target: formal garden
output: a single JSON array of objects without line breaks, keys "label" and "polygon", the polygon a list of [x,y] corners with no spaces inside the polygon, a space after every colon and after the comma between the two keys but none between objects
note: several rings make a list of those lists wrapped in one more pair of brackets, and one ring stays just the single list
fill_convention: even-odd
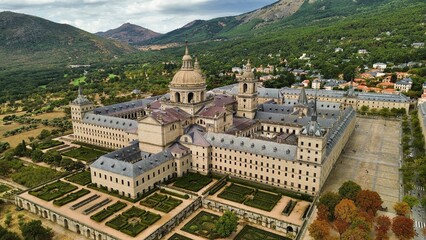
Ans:
[{"label": "formal garden", "polygon": [[77,186],[61,181],[56,181],[56,182],[49,184],[37,189],[29,191],[29,195],[30,194],[46,201],[50,201],[54,199],[58,198],[68,193],[77,189]]},{"label": "formal garden", "polygon": [[252,188],[247,187],[239,185],[233,183],[224,189],[217,197],[221,198],[239,203],[242,203],[249,206],[263,210],[267,211],[271,211],[275,206],[281,198],[281,195],[271,193]]},{"label": "formal garden", "polygon": [[91,175],[90,171],[83,171],[66,178],[64,178],[68,181],[84,186],[90,183],[91,183]]},{"label": "formal garden", "polygon": [[188,190],[196,192],[198,191],[207,185],[212,181],[212,178],[208,176],[203,175],[199,173],[193,173],[191,172],[179,178],[174,182],[174,186]]},{"label": "formal garden", "polygon": [[99,212],[95,214],[90,217],[91,219],[97,222],[101,222],[113,214],[126,207],[127,205],[126,203],[119,201],[117,201],[117,202],[111,205]]},{"label": "formal garden", "polygon": [[216,228],[216,224],[218,221],[220,217],[217,215],[203,211],[198,214],[185,225],[184,226],[181,230],[193,234],[204,237],[210,239],[220,238],[220,235],[217,233]]},{"label": "formal garden", "polygon": [[176,233],[174,234],[169,238],[167,239],[170,240],[193,240],[190,238],[186,237]]},{"label": "formal garden", "polygon": [[288,238],[260,229],[247,225],[246,225],[238,234],[234,239],[235,240],[290,240],[290,238]]},{"label": "formal garden", "polygon": [[80,160],[88,162],[94,161],[95,160],[101,156],[106,154],[106,152],[90,148],[82,146],[83,147],[73,149],[69,151],[63,152],[62,155]]},{"label": "formal garden", "polygon": [[154,193],[140,202],[141,205],[151,208],[153,208],[162,212],[168,213],[182,203],[182,200],[177,199],[163,194]]},{"label": "formal garden", "polygon": [[141,209],[133,206],[133,207],[112,219],[105,224],[112,228],[120,231],[133,237],[137,236],[141,232],[160,219],[161,217],[160,215],[147,211]]},{"label": "formal garden", "polygon": [[84,196],[90,193],[90,191],[86,189],[80,189],[79,191],[75,192],[69,194],[64,197],[57,199],[54,200],[53,203],[54,204],[58,206],[62,206],[66,204],[76,200],[83,196]]}]

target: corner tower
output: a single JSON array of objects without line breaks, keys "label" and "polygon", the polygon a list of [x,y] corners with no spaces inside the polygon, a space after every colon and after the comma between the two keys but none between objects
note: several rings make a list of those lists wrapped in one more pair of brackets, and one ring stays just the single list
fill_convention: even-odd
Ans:
[{"label": "corner tower", "polygon": [[237,98],[238,105],[237,116],[252,119],[255,117],[258,104],[257,95],[257,79],[252,71],[250,61],[248,61],[244,72],[242,76],[239,80],[239,90]]},{"label": "corner tower", "polygon": [[77,98],[70,103],[71,113],[71,118],[73,122],[76,121],[81,121],[83,118],[85,112],[91,111],[94,109],[94,105],[91,101],[87,99],[87,97],[82,94],[82,90],[81,86],[79,86]]}]

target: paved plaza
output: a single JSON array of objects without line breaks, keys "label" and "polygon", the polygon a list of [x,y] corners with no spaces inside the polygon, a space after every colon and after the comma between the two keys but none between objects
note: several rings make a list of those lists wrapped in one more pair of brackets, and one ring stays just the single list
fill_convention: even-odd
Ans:
[{"label": "paved plaza", "polygon": [[322,192],[333,191],[337,192],[342,183],[348,180],[352,180],[360,184],[362,188],[377,191],[380,195],[383,201],[383,207],[387,207],[389,212],[394,212],[393,207],[394,203],[399,201],[400,187],[399,175],[400,157],[401,152],[400,141],[401,125],[399,121],[395,121],[379,119],[357,118],[357,125],[354,131],[325,184]]}]

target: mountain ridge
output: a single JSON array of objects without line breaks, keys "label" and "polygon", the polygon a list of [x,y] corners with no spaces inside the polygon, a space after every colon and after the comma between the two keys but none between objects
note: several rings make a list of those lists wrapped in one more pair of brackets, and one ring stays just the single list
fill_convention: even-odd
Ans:
[{"label": "mountain ridge", "polygon": [[117,28],[108,30],[109,31],[95,33],[95,35],[116,40],[126,44],[135,45],[139,44],[144,41],[160,36],[162,34],[140,26],[133,24],[129,23],[125,23]]}]

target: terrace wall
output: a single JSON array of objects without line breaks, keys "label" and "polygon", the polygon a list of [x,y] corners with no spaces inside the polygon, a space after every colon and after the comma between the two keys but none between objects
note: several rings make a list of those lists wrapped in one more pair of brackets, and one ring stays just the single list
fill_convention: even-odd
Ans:
[{"label": "terrace wall", "polygon": [[33,213],[41,217],[49,220],[71,231],[75,232],[84,236],[89,239],[100,240],[116,240],[116,238],[110,235],[98,230],[84,224],[76,220],[69,217],[66,217],[57,212],[48,209],[40,205],[26,199],[16,196],[15,199],[15,204],[20,207]]}]

